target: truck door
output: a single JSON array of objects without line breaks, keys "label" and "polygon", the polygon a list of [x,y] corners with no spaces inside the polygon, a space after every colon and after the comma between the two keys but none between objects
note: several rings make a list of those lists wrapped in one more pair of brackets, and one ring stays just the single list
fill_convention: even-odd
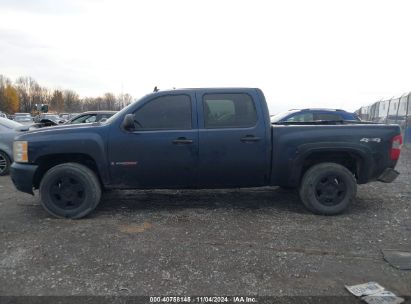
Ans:
[{"label": "truck door", "polygon": [[270,165],[269,161],[270,141],[267,130],[269,129],[258,100],[258,94],[252,95],[241,92],[225,93],[205,91],[201,91],[196,93],[199,116],[199,187],[239,187],[260,186],[266,183]]},{"label": "truck door", "polygon": [[178,93],[157,96],[145,102],[131,113],[134,117],[135,129],[131,131],[115,129],[111,131],[109,149],[111,179],[116,186],[126,188],[189,188],[196,185],[198,170],[198,133],[195,97],[193,93]]}]

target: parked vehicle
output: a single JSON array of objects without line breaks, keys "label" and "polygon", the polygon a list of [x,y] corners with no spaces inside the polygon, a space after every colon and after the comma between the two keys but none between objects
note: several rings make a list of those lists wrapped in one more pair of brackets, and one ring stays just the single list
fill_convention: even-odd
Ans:
[{"label": "parked vehicle", "polygon": [[25,126],[21,124],[6,118],[0,117],[0,176],[8,174],[10,167],[11,163],[13,160],[13,150],[12,150],[14,138],[17,135],[21,132],[28,131],[30,126]]},{"label": "parked vehicle", "polygon": [[55,123],[56,125],[65,123],[67,121],[59,116],[60,115],[49,113],[41,113],[43,114],[39,114],[36,118],[35,121],[40,123],[42,122],[44,123],[47,119],[47,121],[51,121]]},{"label": "parked vehicle", "polygon": [[295,109],[284,112],[271,116],[271,123],[286,122],[302,122],[325,121],[360,121],[360,119],[356,113],[347,112],[343,110],[337,109],[318,109],[315,108],[311,109],[303,109],[299,110]]},{"label": "parked vehicle", "polygon": [[42,206],[55,217],[80,218],[90,213],[98,205],[103,189],[213,188],[225,188],[275,186],[299,188],[300,197],[305,206],[314,213],[330,215],[343,212],[355,197],[358,184],[362,184],[372,181],[392,182],[399,174],[394,168],[399,157],[402,140],[399,127],[395,125],[382,125],[351,122],[324,125],[320,122],[285,124],[271,124],[267,106],[263,93],[258,89],[186,89],[155,92],[128,106],[104,122],[85,125],[67,125],[31,132],[17,137],[14,143],[14,162],[11,169],[11,177],[18,190],[33,194],[33,189],[39,189]]},{"label": "parked vehicle", "polygon": [[116,113],[116,111],[89,111],[78,115],[70,119],[70,120],[65,123],[68,124],[72,124],[87,123],[98,122],[104,119],[108,119]]},{"label": "parked vehicle", "polygon": [[34,121],[30,113],[15,113],[14,120],[15,121],[20,123],[24,125],[30,125],[34,123]]},{"label": "parked vehicle", "polygon": [[79,113],[70,113],[69,116],[68,120],[69,120],[81,114]]},{"label": "parked vehicle", "polygon": [[70,118],[70,113],[59,113],[58,116],[62,119],[66,121],[68,121]]},{"label": "parked vehicle", "polygon": [[38,122],[37,122],[30,126],[31,129],[48,127],[55,126],[59,125],[59,123],[49,119],[43,118],[45,119],[42,119]]},{"label": "parked vehicle", "polygon": [[7,115],[5,113],[1,112],[0,113],[0,118],[7,118]]}]

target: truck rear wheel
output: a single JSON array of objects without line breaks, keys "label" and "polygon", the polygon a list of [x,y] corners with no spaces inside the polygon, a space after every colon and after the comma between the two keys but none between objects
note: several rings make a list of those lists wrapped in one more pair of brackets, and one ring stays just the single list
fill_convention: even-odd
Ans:
[{"label": "truck rear wheel", "polygon": [[356,179],[348,169],[341,165],[334,163],[320,163],[308,169],[304,175],[299,190],[300,197],[304,205],[311,211],[316,214],[331,215],[342,213],[354,199],[356,195],[357,187]]},{"label": "truck rear wheel", "polygon": [[46,172],[40,184],[39,190],[41,199],[41,204],[47,212],[56,217],[77,219],[85,216],[95,209],[99,202],[101,197],[101,185],[95,173],[86,166],[76,163],[64,163],[53,167]]}]

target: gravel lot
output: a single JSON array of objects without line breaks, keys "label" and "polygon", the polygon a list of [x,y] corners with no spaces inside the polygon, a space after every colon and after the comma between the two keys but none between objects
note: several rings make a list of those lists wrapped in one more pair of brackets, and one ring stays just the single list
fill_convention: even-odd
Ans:
[{"label": "gravel lot", "polygon": [[39,205],[38,196],[33,197],[16,191],[8,176],[0,178],[0,295],[240,295],[347,295],[344,285],[375,281],[399,295],[411,296],[411,271],[397,270],[383,260],[381,249],[396,249],[411,250],[411,151],[404,151],[398,168],[402,174],[393,184],[374,183],[359,187],[358,199],[344,215],[329,217],[312,215],[304,209],[296,193],[274,188],[231,190],[171,191],[115,191],[105,194],[100,205],[92,215],[82,220],[64,220],[51,218]]}]

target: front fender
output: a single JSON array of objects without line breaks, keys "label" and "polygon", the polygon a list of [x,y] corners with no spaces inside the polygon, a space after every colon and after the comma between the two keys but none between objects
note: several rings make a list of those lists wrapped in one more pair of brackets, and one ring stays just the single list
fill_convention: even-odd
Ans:
[{"label": "front fender", "polygon": [[52,155],[60,155],[83,154],[93,159],[96,164],[99,174],[104,184],[109,183],[108,165],[106,149],[107,146],[106,137],[107,132],[105,127],[89,127],[70,129],[62,129],[56,128],[53,130],[50,129],[43,132],[40,131],[20,136],[15,139],[28,141],[28,147],[29,163],[37,165],[42,158]]}]

